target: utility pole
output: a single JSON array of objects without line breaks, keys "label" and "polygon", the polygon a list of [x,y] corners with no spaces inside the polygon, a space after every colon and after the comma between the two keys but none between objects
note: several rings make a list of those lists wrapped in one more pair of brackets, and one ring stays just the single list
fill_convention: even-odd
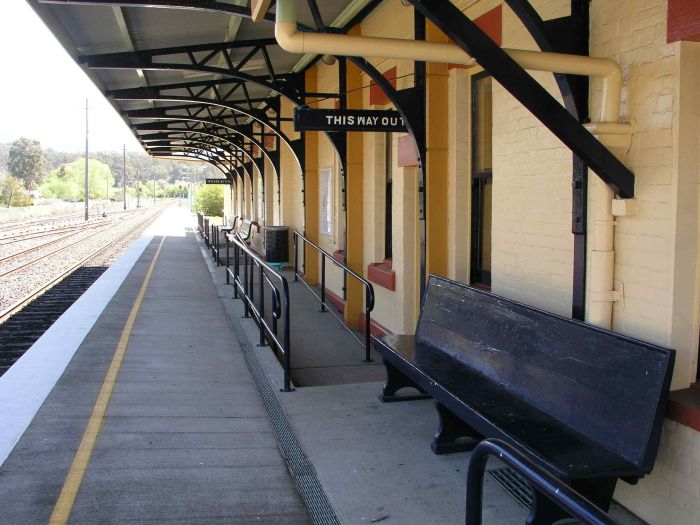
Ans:
[{"label": "utility pole", "polygon": [[139,163],[137,159],[136,170],[136,184],[137,202],[136,207],[140,209],[140,182]]},{"label": "utility pole", "polygon": [[127,209],[126,198],[126,155],[125,144],[123,147],[123,178],[122,182],[123,202],[123,209],[125,210]]},{"label": "utility pole", "polygon": [[84,185],[85,216],[85,221],[88,221],[89,209],[89,205],[88,198],[89,200],[88,183],[88,156],[89,152],[88,145],[88,99],[86,99],[85,108],[85,162]]}]

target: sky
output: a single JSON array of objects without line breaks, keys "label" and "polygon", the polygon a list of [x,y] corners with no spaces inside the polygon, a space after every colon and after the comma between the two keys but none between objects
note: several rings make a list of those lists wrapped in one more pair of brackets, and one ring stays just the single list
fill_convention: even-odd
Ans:
[{"label": "sky", "polygon": [[70,57],[41,20],[24,0],[0,0],[0,143],[11,142],[23,136],[41,141],[42,148],[73,152],[85,151],[85,99],[89,100],[89,142],[91,151],[121,150],[124,144],[131,151],[143,151],[122,119],[83,71]]}]

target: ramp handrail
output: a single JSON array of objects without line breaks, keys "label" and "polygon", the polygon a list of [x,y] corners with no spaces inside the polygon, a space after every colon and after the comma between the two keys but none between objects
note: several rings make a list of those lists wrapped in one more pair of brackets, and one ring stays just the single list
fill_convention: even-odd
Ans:
[{"label": "ramp handrail", "polygon": [[[365,346],[365,362],[372,361],[370,353],[371,345],[371,312],[374,307],[375,297],[372,284],[367,280],[340,262],[332,255],[298,232],[294,230],[294,280],[299,281],[298,260],[299,241],[313,248],[321,254],[321,292],[320,297],[302,277],[302,283],[306,285],[315,297],[321,302],[321,312],[328,311],[332,315],[345,327],[356,340]],[[333,264],[342,269],[345,275],[350,275],[364,285],[365,289],[365,325],[364,342],[359,338],[354,331],[350,330],[345,324],[344,320],[340,319],[334,312],[326,307],[326,289],[325,285],[326,279],[326,259],[330,259]]]},{"label": "ramp handrail", "polygon": [[[244,317],[253,317],[259,328],[259,346],[265,346],[266,339],[272,348],[282,356],[283,376],[283,392],[292,391],[290,380],[290,353],[291,349],[290,326],[290,307],[289,288],[287,279],[277,271],[266,263],[248,247],[237,231],[225,235],[226,241],[226,281],[228,285],[233,278],[234,298],[241,298],[244,304]],[[272,324],[268,324],[265,315],[265,291],[266,285],[270,289],[272,306],[271,310]],[[258,271],[258,306],[255,301],[254,272],[256,267]],[[233,244],[234,255],[233,272],[230,266],[230,248]],[[282,339],[278,334],[278,320],[282,320]],[[243,280],[240,274],[241,261],[239,256],[243,253]]]},{"label": "ramp handrail", "polygon": [[482,518],[483,483],[486,464],[489,456],[495,456],[515,470],[528,481],[532,488],[545,496],[584,525],[618,525],[617,521],[565,483],[510,445],[500,439],[487,439],[479,443],[472,452],[467,475],[466,518],[466,525],[481,525]]}]

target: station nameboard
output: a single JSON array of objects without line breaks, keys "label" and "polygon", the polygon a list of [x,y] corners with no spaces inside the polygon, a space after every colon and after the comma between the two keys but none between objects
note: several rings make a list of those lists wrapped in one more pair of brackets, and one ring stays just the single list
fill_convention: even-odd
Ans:
[{"label": "station nameboard", "polygon": [[314,109],[306,107],[296,107],[294,113],[294,131],[325,131],[348,132],[356,131],[363,132],[405,132],[407,127],[399,112],[392,110],[351,110],[329,109]]},{"label": "station nameboard", "polygon": [[206,184],[223,185],[230,185],[231,183],[230,179],[224,178],[207,178],[205,181]]}]

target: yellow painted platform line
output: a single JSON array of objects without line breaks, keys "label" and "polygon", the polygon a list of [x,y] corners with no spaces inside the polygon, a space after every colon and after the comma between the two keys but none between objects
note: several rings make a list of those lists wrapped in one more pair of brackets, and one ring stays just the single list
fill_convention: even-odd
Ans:
[{"label": "yellow painted platform line", "polygon": [[49,523],[58,525],[67,523],[80,487],[91,458],[95,446],[103,426],[106,412],[126,350],[132,330],[152,275],[156,263],[165,240],[163,236],[150,265],[123,329],[112,360],[93,409],[85,431],[49,521]]}]

